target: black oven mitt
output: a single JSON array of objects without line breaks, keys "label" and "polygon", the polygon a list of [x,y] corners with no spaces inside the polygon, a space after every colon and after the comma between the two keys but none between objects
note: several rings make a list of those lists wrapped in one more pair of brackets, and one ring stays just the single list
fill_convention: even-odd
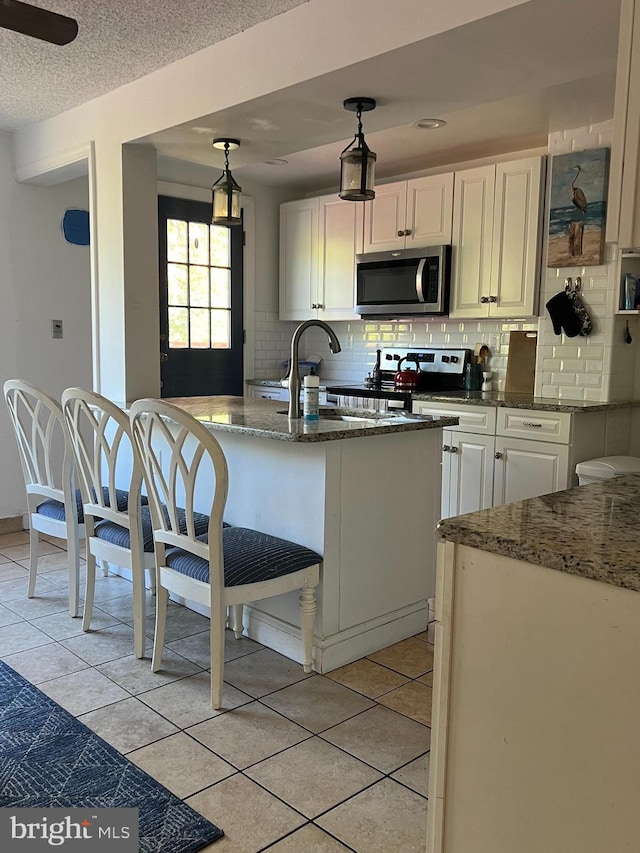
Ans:
[{"label": "black oven mitt", "polygon": [[567,337],[574,337],[580,334],[582,323],[580,317],[577,315],[574,304],[566,292],[563,291],[555,295],[545,304],[549,314],[553,325],[554,333],[559,336],[563,331]]}]

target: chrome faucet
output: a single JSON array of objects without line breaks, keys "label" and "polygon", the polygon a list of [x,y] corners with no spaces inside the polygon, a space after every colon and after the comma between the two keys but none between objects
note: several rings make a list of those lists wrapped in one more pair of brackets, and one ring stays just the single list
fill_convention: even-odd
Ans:
[{"label": "chrome faucet", "polygon": [[335,333],[331,327],[323,321],[318,319],[311,319],[301,323],[296,329],[292,337],[288,384],[289,392],[288,418],[293,419],[300,418],[300,395],[301,381],[299,371],[299,341],[304,331],[311,326],[317,326],[325,330],[329,337],[329,344],[331,351],[335,354],[341,351],[341,346]]}]

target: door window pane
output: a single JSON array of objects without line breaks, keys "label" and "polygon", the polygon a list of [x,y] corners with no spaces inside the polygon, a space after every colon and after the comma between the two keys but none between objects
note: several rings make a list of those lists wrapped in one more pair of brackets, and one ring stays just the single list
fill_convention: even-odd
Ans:
[{"label": "door window pane", "polygon": [[214,310],[211,311],[211,335],[212,347],[216,349],[227,349],[231,347],[231,312],[227,310]]},{"label": "door window pane", "polygon": [[178,348],[183,349],[188,348],[189,343],[188,326],[188,309],[182,308],[168,307],[169,331],[169,346],[172,348]]},{"label": "door window pane", "polygon": [[168,304],[176,306],[188,306],[188,267],[182,264],[170,263],[167,266],[168,292]]},{"label": "door window pane", "polygon": [[167,266],[169,329],[169,347],[180,349],[190,348],[199,349],[231,349],[231,238],[229,229],[204,222],[188,222],[176,219],[167,219]]},{"label": "door window pane", "polygon": [[192,308],[189,313],[190,315],[190,346],[195,349],[210,348],[209,309]]},{"label": "door window pane", "polygon": [[211,307],[218,308],[230,308],[231,304],[230,300],[231,296],[231,271],[228,269],[217,269],[213,268],[211,271]]},{"label": "door window pane", "polygon": [[167,260],[174,262],[187,262],[188,257],[187,252],[187,223],[181,220],[167,219]]},{"label": "door window pane", "polygon": [[209,278],[209,268],[200,266],[190,266],[190,304],[193,306],[206,307],[210,307]]},{"label": "door window pane", "polygon": [[216,225],[210,226],[210,262],[212,266],[230,267],[230,232],[228,228]]},{"label": "door window pane", "polygon": [[189,263],[194,264],[209,264],[209,227],[206,223],[194,222],[189,222]]}]

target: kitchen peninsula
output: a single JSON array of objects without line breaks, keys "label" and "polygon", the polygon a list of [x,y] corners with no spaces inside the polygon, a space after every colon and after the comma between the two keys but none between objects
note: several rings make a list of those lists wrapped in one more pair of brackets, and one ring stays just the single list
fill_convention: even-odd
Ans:
[{"label": "kitchen peninsula", "polygon": [[[187,411],[210,428],[224,451],[229,469],[229,490],[224,519],[232,525],[247,526],[294,541],[323,554],[315,636],[314,669],[324,673],[426,629],[428,601],[435,592],[435,547],[441,477],[442,427],[457,423],[454,417],[405,416],[362,419],[362,411],[355,412],[353,421],[331,408],[316,422],[288,418],[282,402],[223,396],[213,397],[174,398],[168,401]],[[291,594],[245,606],[245,634],[293,659],[302,661],[297,594]],[[210,496],[201,496],[204,509]]]},{"label": "kitchen peninsula", "polygon": [[640,790],[640,742],[637,736],[637,711],[640,701],[640,554],[640,475],[632,474],[599,484],[587,485],[440,521],[436,610],[434,693],[427,853],[542,853],[596,853],[639,849],[640,822],[636,793]]}]

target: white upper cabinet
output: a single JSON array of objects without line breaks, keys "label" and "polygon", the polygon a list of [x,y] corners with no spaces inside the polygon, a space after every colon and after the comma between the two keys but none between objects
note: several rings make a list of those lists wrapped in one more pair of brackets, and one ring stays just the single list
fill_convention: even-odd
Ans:
[{"label": "white upper cabinet", "polygon": [[337,320],[360,319],[354,312],[355,298],[356,254],[362,251],[364,202],[345,201],[334,195],[319,198],[319,259],[318,282],[318,316],[328,321]]},{"label": "white upper cabinet", "polygon": [[455,175],[452,242],[453,246],[451,316],[473,318],[508,318],[533,316],[537,308],[538,261],[540,240],[543,158],[539,156],[460,172]]},{"label": "white upper cabinet", "polygon": [[375,199],[366,203],[365,212],[364,252],[372,252],[446,244],[451,243],[451,235],[453,200],[453,172],[383,185],[375,188]]},{"label": "white upper cabinet", "polygon": [[280,279],[279,316],[281,320],[302,320],[316,318],[339,320],[360,319],[354,312],[355,298],[355,255],[362,250],[363,216],[362,203],[343,201],[336,194],[285,203],[280,206]]},{"label": "white upper cabinet", "polygon": [[299,320],[310,319],[316,316],[318,269],[318,199],[305,199],[282,204],[280,208],[279,293],[279,315],[281,320]]}]

